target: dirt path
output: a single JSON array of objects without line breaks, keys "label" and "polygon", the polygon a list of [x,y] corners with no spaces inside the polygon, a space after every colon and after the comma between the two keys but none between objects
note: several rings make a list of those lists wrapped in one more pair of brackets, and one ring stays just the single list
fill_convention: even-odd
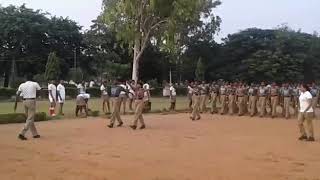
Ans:
[{"label": "dirt path", "polygon": [[218,116],[204,115],[202,121],[192,122],[188,119],[188,114],[166,115],[152,115],[145,116],[148,129],[141,131],[133,131],[126,126],[131,122],[131,116],[125,116],[126,127],[111,129],[106,128],[107,121],[103,119],[88,119],[56,121],[37,123],[38,128],[43,138],[38,140],[30,139],[25,142],[18,141],[16,135],[23,124],[5,125],[0,126],[0,180],[96,180],[215,180],[320,180],[320,121],[315,122],[315,129],[317,142],[311,143],[297,141],[298,133],[296,120],[266,119],[243,117]]}]

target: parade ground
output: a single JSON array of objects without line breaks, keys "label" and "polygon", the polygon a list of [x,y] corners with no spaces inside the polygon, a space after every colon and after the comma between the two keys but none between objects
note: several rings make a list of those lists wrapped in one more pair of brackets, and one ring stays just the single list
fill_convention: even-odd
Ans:
[{"label": "parade ground", "polygon": [[128,126],[131,122],[133,117],[129,115],[123,116],[125,127],[111,129],[107,128],[108,119],[100,118],[73,119],[58,120],[36,123],[42,138],[38,139],[33,139],[29,137],[28,141],[21,141],[17,139],[17,135],[23,124],[0,125],[0,168],[1,180],[112,180],[116,179],[123,180],[258,180],[320,180],[320,130],[320,121],[314,121],[316,142],[311,143],[298,141],[298,135],[297,120],[273,119],[268,118],[227,116],[204,114],[202,120],[193,122],[189,118],[188,113],[166,115],[154,114],[145,115],[147,130],[131,130]]}]

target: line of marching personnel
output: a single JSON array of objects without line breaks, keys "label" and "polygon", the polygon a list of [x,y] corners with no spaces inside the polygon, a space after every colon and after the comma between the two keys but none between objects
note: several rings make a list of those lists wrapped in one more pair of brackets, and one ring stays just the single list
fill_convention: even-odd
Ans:
[{"label": "line of marching personnel", "polygon": [[[218,113],[222,115],[227,114],[233,115],[236,114],[240,116],[248,114],[252,117],[253,116],[258,115],[262,118],[269,114],[273,118],[277,117],[279,106],[281,107],[282,116],[288,119],[291,115],[290,110],[292,107],[294,115],[298,115],[299,99],[301,92],[298,84],[294,84],[284,83],[280,86],[275,83],[268,85],[264,82],[249,85],[241,82],[230,83],[226,82],[213,83],[209,84],[204,82],[191,82],[188,86],[189,109],[193,109],[191,120],[200,119],[200,113],[206,112],[208,102],[210,105],[210,110],[211,114]],[[312,98],[312,106],[314,110],[318,104],[319,96],[319,88],[314,83],[309,85]],[[220,108],[217,107],[219,103]]]}]

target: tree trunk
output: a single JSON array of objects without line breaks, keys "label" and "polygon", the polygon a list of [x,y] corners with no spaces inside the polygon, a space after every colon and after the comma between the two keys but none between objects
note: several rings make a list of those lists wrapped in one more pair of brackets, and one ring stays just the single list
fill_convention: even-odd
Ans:
[{"label": "tree trunk", "polygon": [[140,52],[140,40],[137,36],[135,39],[134,49],[134,53],[132,69],[132,80],[133,80],[137,83],[139,79],[139,64],[140,54],[139,56]]}]

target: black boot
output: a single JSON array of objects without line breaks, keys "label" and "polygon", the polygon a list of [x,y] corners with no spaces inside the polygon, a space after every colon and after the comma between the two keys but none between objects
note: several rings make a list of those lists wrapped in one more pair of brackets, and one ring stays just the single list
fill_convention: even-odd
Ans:
[{"label": "black boot", "polygon": [[134,130],[136,130],[137,126],[133,125],[129,126]]},{"label": "black boot", "polygon": [[110,128],[114,128],[112,127],[115,125],[111,124],[107,126]]}]

